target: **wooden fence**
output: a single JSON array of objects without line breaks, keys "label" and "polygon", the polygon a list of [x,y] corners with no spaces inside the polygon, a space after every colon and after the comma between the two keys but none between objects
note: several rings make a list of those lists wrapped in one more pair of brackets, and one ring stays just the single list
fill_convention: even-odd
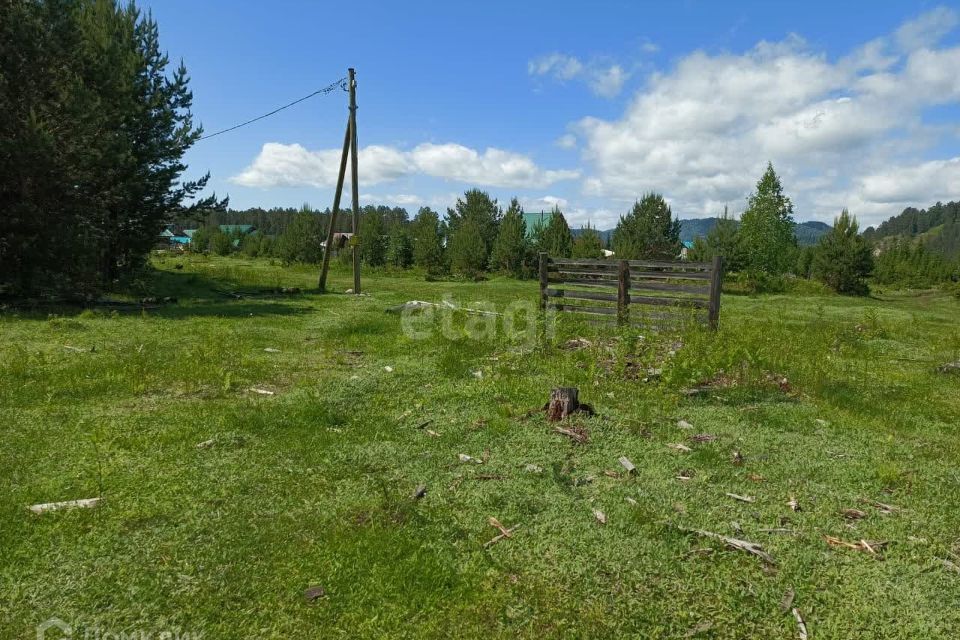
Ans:
[{"label": "wooden fence", "polygon": [[673,324],[690,317],[716,330],[719,321],[722,268],[722,258],[717,257],[710,263],[674,261],[620,260],[579,260],[550,258],[546,253],[540,253],[540,308],[585,314],[599,320],[614,320],[619,324]]}]

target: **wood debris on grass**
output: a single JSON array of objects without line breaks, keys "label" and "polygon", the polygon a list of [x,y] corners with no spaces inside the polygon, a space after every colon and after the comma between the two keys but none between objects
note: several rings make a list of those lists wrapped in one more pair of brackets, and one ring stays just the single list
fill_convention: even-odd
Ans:
[{"label": "wood debris on grass", "polygon": [[960,574],[960,566],[948,559],[943,558],[941,561],[942,565],[947,569],[955,572]]},{"label": "wood debris on grass", "polygon": [[751,473],[747,475],[748,479],[754,482],[763,482],[765,479],[762,475],[754,473]]},{"label": "wood debris on grass", "polygon": [[849,520],[858,520],[867,517],[867,513],[863,511],[857,509],[851,508],[847,508],[849,509],[844,509],[840,512],[843,517]]},{"label": "wood debris on grass", "polygon": [[689,452],[693,450],[691,448],[681,443],[668,443],[667,446],[672,449],[683,452]]},{"label": "wood debris on grass", "polygon": [[733,450],[731,456],[731,461],[735,466],[739,466],[744,465],[745,459],[741,452],[737,450]]},{"label": "wood debris on grass", "polygon": [[626,497],[625,499],[627,503],[631,505],[632,506],[638,506],[638,501],[631,497]]},{"label": "wood debris on grass", "polygon": [[833,547],[850,549],[864,551],[872,555],[877,555],[879,549],[883,548],[890,543],[886,541],[870,541],[863,539],[856,542],[848,542],[834,536],[828,535],[823,535],[824,539],[829,545]]},{"label": "wood debris on grass", "polygon": [[276,392],[260,388],[248,388],[249,391],[260,395],[264,395],[271,396],[275,395]]},{"label": "wood debris on grass", "polygon": [[618,460],[621,465],[626,471],[630,475],[635,475],[636,471],[635,465],[625,456],[621,456]]},{"label": "wood debris on grass", "polygon": [[305,590],[304,594],[305,600],[309,603],[313,603],[319,599],[325,597],[326,593],[325,589],[321,586],[311,586]]},{"label": "wood debris on grass", "polygon": [[265,348],[264,347],[264,352],[271,353],[280,353],[281,351],[280,349],[269,347]]},{"label": "wood debris on grass", "polygon": [[387,365],[383,367],[383,370],[388,373],[392,373],[394,370],[392,366]]},{"label": "wood debris on grass", "polygon": [[426,428],[425,433],[428,435],[432,437],[439,437],[442,435],[441,434],[435,431]]},{"label": "wood debris on grass", "polygon": [[677,427],[681,429],[693,429],[693,425],[687,421],[682,419],[675,423]]},{"label": "wood debris on grass", "polygon": [[586,444],[589,440],[589,433],[582,427],[575,427],[567,428],[556,426],[558,427],[554,427],[554,432],[567,436],[578,444]]},{"label": "wood debris on grass", "polygon": [[507,529],[497,518],[490,516],[488,520],[489,524],[500,531],[498,535],[485,543],[484,548],[489,547],[506,538],[512,537],[512,533],[516,531],[520,526],[519,524]]},{"label": "wood debris on grass", "polygon": [[471,456],[466,454],[461,453],[457,455],[460,462],[465,463],[483,464],[482,460]]},{"label": "wood debris on grass", "polygon": [[762,546],[756,543],[726,536],[713,532],[704,530],[681,527],[677,526],[676,528],[683,532],[695,534],[699,536],[720,540],[730,547],[746,552],[759,558],[769,565],[776,565],[774,559],[767,552],[763,551]]},{"label": "wood debris on grass", "polygon": [[215,443],[215,439],[210,439],[195,444],[196,448],[203,449],[212,447]]},{"label": "wood debris on grass", "polygon": [[607,518],[606,514],[602,511],[595,508],[592,512],[596,520],[599,524],[604,525],[607,523]]},{"label": "wood debris on grass", "polygon": [[529,463],[524,466],[524,470],[528,473],[532,473],[537,474],[543,473],[543,468],[537,465]]},{"label": "wood debris on grass", "polygon": [[718,437],[714,435],[705,433],[702,433],[691,436],[687,439],[692,442],[699,443],[711,442],[717,440]]},{"label": "wood debris on grass", "polygon": [[876,508],[884,515],[889,515],[902,510],[901,508],[892,505],[886,504],[865,498],[859,498],[860,503],[872,506]]},{"label": "wood debris on grass", "polygon": [[801,614],[797,608],[792,608],[792,613],[797,623],[798,627],[798,635],[800,640],[808,640],[808,634],[805,622]]},{"label": "wood debris on grass", "polygon": [[745,496],[728,492],[727,491],[726,496],[739,501],[747,503],[752,503],[756,501],[756,498],[751,496]]},{"label": "wood debris on grass", "polygon": [[780,604],[780,609],[781,613],[786,613],[791,610],[795,597],[795,590],[791,587],[785,592]]},{"label": "wood debris on grass", "polygon": [[802,510],[799,503],[795,497],[791,496],[787,504],[793,512],[798,512]]},{"label": "wood debris on grass", "polygon": [[36,504],[28,507],[30,511],[38,515],[49,512],[67,509],[80,508],[93,508],[101,504],[102,498],[98,497],[93,498],[47,503]]}]

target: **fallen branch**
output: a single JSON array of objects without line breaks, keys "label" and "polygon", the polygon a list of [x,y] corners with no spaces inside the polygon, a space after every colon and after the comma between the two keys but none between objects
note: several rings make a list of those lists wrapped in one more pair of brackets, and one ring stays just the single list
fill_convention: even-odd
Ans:
[{"label": "fallen branch", "polygon": [[486,548],[491,546],[503,539],[512,537],[512,533],[521,527],[519,524],[509,529],[500,523],[496,518],[491,516],[488,521],[490,525],[496,528],[500,531],[500,534],[496,536],[484,544],[485,549]]},{"label": "fallen branch", "polygon": [[797,622],[798,626],[798,632],[800,640],[808,640],[808,634],[806,626],[804,621],[798,609],[793,607],[792,611],[793,615]]},{"label": "fallen branch", "polygon": [[891,505],[882,503],[866,498],[860,498],[858,502],[872,506],[878,509],[886,515],[888,515],[901,510],[901,508]]},{"label": "fallen branch", "polygon": [[692,451],[692,449],[683,444],[679,443],[671,443],[667,445],[668,447],[678,451],[684,452],[688,452]]},{"label": "fallen branch", "polygon": [[270,396],[275,395],[275,392],[268,390],[257,388],[250,388],[249,391],[262,395],[266,395]]},{"label": "fallen branch", "polygon": [[702,537],[706,537],[719,540],[731,547],[745,552],[754,555],[770,565],[776,564],[772,556],[762,550],[762,546],[756,543],[729,537],[717,533],[704,530],[686,528],[677,526],[676,528],[683,532],[692,533]]},{"label": "fallen branch", "polygon": [[49,503],[36,504],[28,507],[30,511],[38,515],[43,513],[65,509],[76,508],[92,508],[98,506],[102,499],[99,496],[94,498],[73,500]]},{"label": "fallen branch", "polygon": [[744,496],[732,493],[726,492],[726,496],[739,501],[747,503],[752,503],[756,501],[756,498],[749,496]]},{"label": "fallen branch", "polygon": [[558,426],[554,428],[555,432],[566,436],[578,443],[581,444],[588,442],[589,438],[588,434],[585,429],[579,428],[569,429]]},{"label": "fallen branch", "polygon": [[889,542],[883,541],[869,541],[862,539],[854,543],[848,542],[840,539],[834,536],[824,535],[824,539],[830,546],[865,551],[873,555],[877,555],[877,549],[881,549],[889,544]]},{"label": "fallen branch", "polygon": [[618,461],[624,468],[628,474],[632,475],[636,473],[636,469],[634,464],[626,457],[622,455]]}]

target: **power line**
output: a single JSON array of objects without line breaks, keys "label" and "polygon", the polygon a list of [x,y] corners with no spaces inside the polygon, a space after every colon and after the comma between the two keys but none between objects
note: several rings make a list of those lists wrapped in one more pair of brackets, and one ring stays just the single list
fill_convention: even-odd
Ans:
[{"label": "power line", "polygon": [[346,91],[346,78],[344,77],[312,93],[255,118],[236,125],[199,138],[198,141],[208,139],[237,129],[266,118],[295,105],[317,95],[330,93],[339,87]]}]

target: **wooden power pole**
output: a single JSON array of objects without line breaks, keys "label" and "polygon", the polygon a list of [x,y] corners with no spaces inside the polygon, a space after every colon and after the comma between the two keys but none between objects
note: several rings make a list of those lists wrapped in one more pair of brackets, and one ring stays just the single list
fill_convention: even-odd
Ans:
[{"label": "wooden power pole", "polygon": [[352,205],[353,211],[352,222],[354,294],[360,294],[361,290],[360,275],[359,218],[358,156],[357,127],[356,113],[357,109],[356,100],[356,85],[354,68],[348,68],[350,127],[352,141],[351,146],[351,171]]},{"label": "wooden power pole", "polygon": [[348,153],[351,161],[352,210],[353,253],[354,293],[360,294],[359,214],[359,198],[356,117],[356,93],[355,70],[351,67],[348,71],[349,115],[344,140],[333,206],[327,232],[318,287],[321,292],[325,292],[330,258],[345,176]]}]

